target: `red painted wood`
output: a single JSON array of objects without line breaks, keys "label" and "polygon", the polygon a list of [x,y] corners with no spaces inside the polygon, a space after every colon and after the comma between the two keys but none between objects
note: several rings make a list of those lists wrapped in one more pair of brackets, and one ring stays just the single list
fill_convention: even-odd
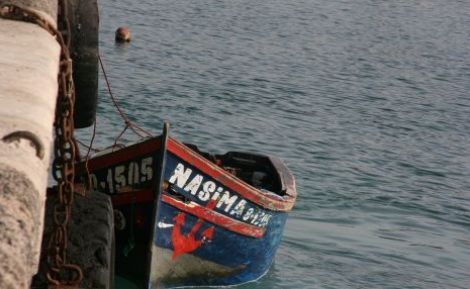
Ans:
[{"label": "red painted wood", "polygon": [[245,198],[267,209],[277,211],[290,211],[294,205],[295,199],[288,193],[285,198],[270,196],[242,181],[220,167],[212,163],[176,140],[170,137],[168,140],[167,150],[174,154],[196,168],[219,182],[228,188]]},{"label": "red painted wood", "polygon": [[[206,242],[212,240],[214,232],[214,226],[207,228],[201,232],[201,237],[197,240],[196,235],[202,225],[204,220],[198,217],[198,219],[191,229],[189,233],[186,234],[182,233],[181,227],[185,224],[185,213],[181,211],[178,215],[173,218],[174,222],[174,226],[171,235],[172,242],[173,248],[172,260],[175,260],[178,256],[183,254],[187,254],[194,251]],[[212,205],[210,201],[206,207],[208,210],[212,210],[215,206],[215,201]]]},{"label": "red painted wood", "polygon": [[97,170],[115,165],[115,164],[127,161],[158,151],[161,147],[161,138],[159,137],[157,138],[153,138],[146,141],[129,146],[118,150],[112,153],[107,153],[100,156],[94,157],[88,160],[88,168],[90,171]]},{"label": "red painted wood", "polygon": [[259,227],[253,225],[247,224],[237,220],[231,218],[212,210],[212,209],[205,207],[193,202],[185,203],[171,197],[171,196],[162,193],[161,197],[163,202],[164,202],[179,209],[184,212],[188,213],[231,231],[244,235],[252,237],[259,238],[263,236],[265,232],[265,228]]}]

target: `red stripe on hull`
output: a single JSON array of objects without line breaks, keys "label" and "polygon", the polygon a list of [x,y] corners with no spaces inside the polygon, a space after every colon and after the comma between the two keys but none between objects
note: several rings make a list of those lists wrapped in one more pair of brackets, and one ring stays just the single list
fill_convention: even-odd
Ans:
[{"label": "red stripe on hull", "polygon": [[118,163],[125,162],[150,153],[158,151],[161,147],[161,138],[152,138],[152,139],[133,145],[120,149],[112,153],[109,153],[89,159],[88,163],[88,167],[90,171],[97,170],[103,168],[112,166]]},{"label": "red stripe on hull", "polygon": [[193,202],[187,203],[182,202],[173,198],[166,194],[162,194],[160,199],[164,202],[185,212],[193,215],[199,218],[203,219],[216,225],[231,231],[244,235],[256,238],[259,238],[263,236],[265,232],[265,228],[263,228],[244,223],[240,221],[232,219],[226,216]]},{"label": "red stripe on hull", "polygon": [[295,198],[287,198],[283,200],[273,197],[268,196],[261,191],[241,181],[237,178],[224,170],[220,167],[210,162],[184,145],[172,138],[168,138],[168,151],[169,151],[204,173],[218,181],[228,188],[245,198],[266,209],[277,211],[290,211],[294,204]]}]

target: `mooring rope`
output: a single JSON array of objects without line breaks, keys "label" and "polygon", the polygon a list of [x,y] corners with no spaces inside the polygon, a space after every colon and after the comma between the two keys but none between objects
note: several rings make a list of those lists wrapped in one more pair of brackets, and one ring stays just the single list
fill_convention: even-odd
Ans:
[{"label": "mooring rope", "polygon": [[[97,151],[99,150],[93,149],[93,144],[96,134],[97,121],[95,116],[95,120],[93,124],[93,131],[92,135],[85,159],[84,163],[85,165],[86,176],[88,176],[87,185],[88,183],[89,189],[93,189],[91,187],[93,186],[90,175],[89,166],[88,167],[90,156],[91,149],[92,150]],[[80,144],[84,145],[81,143],[80,143]]]},{"label": "mooring rope", "polygon": [[99,149],[97,149],[90,146],[91,145],[86,144],[83,142],[77,139],[78,144],[85,148],[85,149],[90,150],[96,153],[97,152],[102,151]]},{"label": "mooring rope", "polygon": [[[129,128],[137,135],[141,138],[152,136],[152,134],[132,122],[125,114],[120,107],[117,101],[112,92],[110,84],[100,55],[98,55],[100,66],[103,73],[109,95],[112,102],[118,113],[124,121],[125,125],[123,129],[114,140],[114,144],[110,147],[117,147],[119,139],[124,135],[125,131]],[[97,121],[96,117],[93,126],[93,130],[91,139],[89,145],[77,140],[78,143],[87,149],[87,153],[84,161],[86,174],[89,175],[89,169],[88,165],[91,151],[95,152],[99,152],[100,150],[93,147],[94,140],[96,136]],[[139,131],[144,133],[146,135],[142,135]]]},{"label": "mooring rope", "polygon": [[[152,134],[135,124],[127,117],[118,104],[111,90],[110,84],[100,55],[98,55],[98,58],[100,63],[101,69],[103,73],[107,87],[108,92],[111,99],[118,113],[124,121],[125,125],[125,127],[115,140],[115,144],[128,128],[129,128],[137,135],[142,138],[146,137],[147,136],[152,136]],[[142,135],[139,131],[144,133],[146,135]]]}]

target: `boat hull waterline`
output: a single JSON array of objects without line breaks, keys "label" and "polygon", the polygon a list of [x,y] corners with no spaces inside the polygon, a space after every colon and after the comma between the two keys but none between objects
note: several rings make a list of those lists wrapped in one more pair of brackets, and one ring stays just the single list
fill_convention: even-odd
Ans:
[{"label": "boat hull waterline", "polygon": [[100,154],[90,159],[87,165],[94,188],[111,195],[115,209],[116,225],[116,250],[117,274],[132,275],[132,270],[120,270],[120,267],[127,267],[135,260],[144,258],[146,266],[145,274],[139,277],[146,285],[155,288],[163,284],[167,287],[236,285],[256,280],[266,273],[273,261],[275,253],[280,243],[288,213],[292,208],[296,199],[295,184],[292,174],[278,158],[240,153],[230,153],[220,158],[229,160],[231,166],[250,167],[250,175],[256,183],[256,177],[261,175],[262,181],[271,178],[277,193],[251,185],[237,177],[232,168],[224,168],[219,159],[211,160],[192,148],[168,136],[168,130],[165,124],[164,134],[112,152]]}]

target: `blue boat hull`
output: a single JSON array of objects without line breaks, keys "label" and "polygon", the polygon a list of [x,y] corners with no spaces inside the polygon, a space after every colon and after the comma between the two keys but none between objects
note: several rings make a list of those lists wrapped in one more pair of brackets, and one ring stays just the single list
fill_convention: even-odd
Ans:
[{"label": "blue boat hull", "polygon": [[188,286],[214,286],[235,285],[257,280],[268,271],[280,243],[287,216],[295,201],[295,183],[292,176],[280,160],[270,157],[234,152],[215,157],[200,152],[195,148],[191,148],[169,137],[166,129],[162,136],[147,140],[125,148],[93,157],[82,169],[89,168],[94,188],[111,195],[115,211],[116,245],[116,274],[133,280],[145,288],[159,288],[163,284],[166,288]]},{"label": "blue boat hull", "polygon": [[[212,178],[209,168],[205,171],[185,160],[183,156],[175,155],[181,152],[170,148],[166,158],[163,180],[168,184],[159,196],[157,215],[157,227],[154,237],[154,252],[152,263],[157,266],[151,273],[152,285],[164,284],[168,287],[191,286],[216,286],[240,284],[256,280],[265,274],[272,263],[276,251],[280,243],[287,216],[286,212],[269,210],[250,201],[229,188],[222,178]],[[178,243],[191,243],[195,243],[193,247],[180,249]],[[242,213],[236,210],[238,204],[243,204],[244,209]],[[214,185],[212,190],[204,190],[206,184]],[[224,194],[231,196],[232,203],[227,196],[223,202]],[[179,183],[178,175],[185,180]],[[234,230],[236,224],[242,230]],[[253,220],[256,214],[259,220]],[[216,191],[221,193],[216,197]],[[210,231],[210,237],[206,234]]]},{"label": "blue boat hull", "polygon": [[[272,217],[263,237],[259,238],[248,237],[230,231],[208,222],[204,222],[194,237],[202,238],[200,233],[213,226],[215,227],[212,239],[202,243],[200,247],[190,254],[196,258],[185,258],[181,255],[173,259],[171,254],[155,254],[153,263],[166,264],[166,268],[159,267],[155,272],[152,282],[154,286],[163,282],[166,286],[211,286],[240,284],[258,279],[268,271],[281,240],[283,228],[287,217],[287,213],[278,213]],[[170,227],[160,226],[164,228],[158,228],[155,237],[155,249],[164,251],[173,252],[172,230],[174,226]],[[162,202],[157,215],[158,224],[173,224],[175,217],[182,212],[178,209]],[[199,219],[191,214],[186,214],[184,224],[181,229],[183,234],[189,234]],[[203,260],[208,264],[206,270],[199,270]],[[176,268],[185,268],[182,273]]]}]

